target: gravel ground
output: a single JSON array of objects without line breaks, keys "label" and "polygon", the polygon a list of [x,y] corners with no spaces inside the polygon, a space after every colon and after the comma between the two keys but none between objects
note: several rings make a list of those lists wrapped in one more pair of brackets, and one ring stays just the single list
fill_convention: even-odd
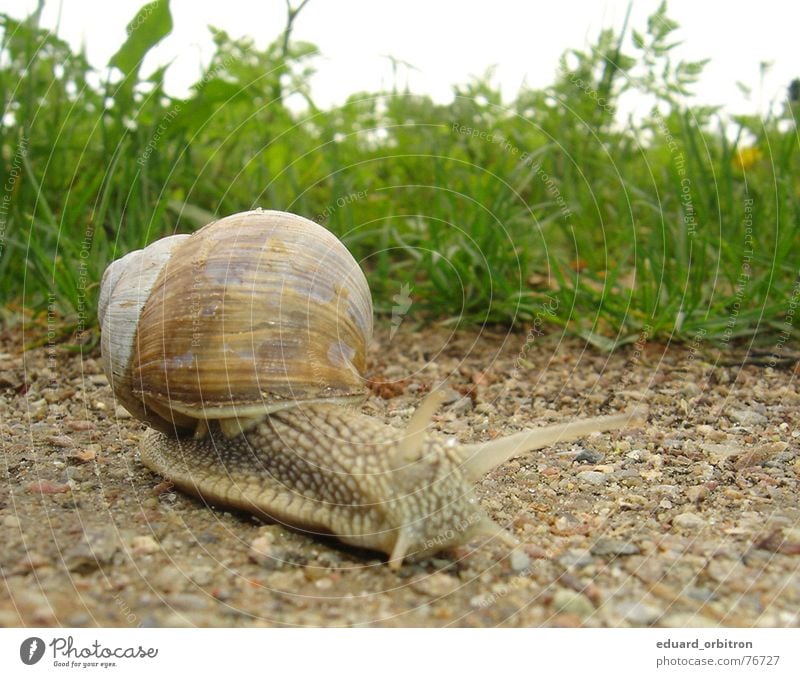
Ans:
[{"label": "gravel ground", "polygon": [[519,548],[478,542],[390,571],[381,557],[220,510],[177,492],[142,466],[136,449],[144,427],[116,406],[96,353],[83,359],[60,348],[23,351],[19,336],[10,330],[0,337],[0,438],[2,445],[0,496],[0,626],[648,626],[797,626],[800,622],[800,516],[797,498],[800,479],[800,402],[794,365],[723,365],[700,344],[668,348],[642,340],[609,356],[576,342],[552,336],[427,330],[415,333],[407,322],[392,341],[383,326],[371,354],[373,393],[363,410],[401,426],[429,386],[447,376],[451,392],[436,422],[440,429],[465,441],[484,439],[549,422],[618,411],[644,399],[651,409],[647,426],[527,454],[496,469],[476,486],[486,511],[519,539]]}]

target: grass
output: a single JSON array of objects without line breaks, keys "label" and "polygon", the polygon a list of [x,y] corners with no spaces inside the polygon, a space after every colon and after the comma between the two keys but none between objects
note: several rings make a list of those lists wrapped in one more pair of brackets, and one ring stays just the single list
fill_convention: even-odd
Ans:
[{"label": "grass", "polygon": [[[21,20],[2,15],[0,88],[4,109],[0,133],[3,157],[0,200],[0,274],[5,305],[34,318],[57,313],[62,326],[93,335],[99,278],[109,261],[169,233],[196,229],[211,218],[258,206],[291,211],[316,219],[342,238],[368,273],[377,312],[391,318],[398,296],[410,298],[409,316],[422,322],[561,327],[607,349],[646,338],[692,342],[699,337],[724,345],[744,339],[778,347],[797,336],[794,318],[800,287],[800,158],[796,120],[798,102],[789,100],[768,117],[725,117],[723,112],[693,104],[691,92],[705,62],[675,62],[672,53],[675,25],[663,4],[641,30],[606,30],[589,49],[567,51],[547,89],[522,89],[514,101],[504,102],[490,75],[454,88],[452,101],[444,105],[400,89],[353,94],[344,105],[324,110],[316,106],[307,85],[317,49],[291,39],[291,25],[264,51],[213,28],[216,54],[189,97],[180,100],[164,92],[164,68],[142,75],[140,61],[173,27],[168,2],[147,4],[130,23],[128,37],[103,73],[92,69],[84,56],[38,26],[38,13]],[[616,112],[621,99],[646,94],[652,104],[645,114],[623,121]]]}]

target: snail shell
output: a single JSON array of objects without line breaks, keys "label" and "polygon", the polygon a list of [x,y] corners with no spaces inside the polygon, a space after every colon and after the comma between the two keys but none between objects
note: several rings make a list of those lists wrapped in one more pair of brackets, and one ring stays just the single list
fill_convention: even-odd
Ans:
[{"label": "snail shell", "polygon": [[266,414],[302,403],[327,402],[344,403],[365,398],[363,374],[372,330],[372,303],[367,282],[355,259],[333,234],[310,220],[286,212],[254,210],[219,219],[192,234],[164,238],[111,264],[103,276],[99,307],[102,334],[101,345],[107,376],[118,399],[130,412],[163,432],[192,428],[202,437],[210,420],[217,420],[228,437],[252,426]]}]

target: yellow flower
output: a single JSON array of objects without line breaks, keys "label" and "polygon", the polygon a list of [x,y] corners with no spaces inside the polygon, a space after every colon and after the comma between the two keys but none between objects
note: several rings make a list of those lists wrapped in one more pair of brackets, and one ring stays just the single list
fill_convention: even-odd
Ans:
[{"label": "yellow flower", "polygon": [[739,149],[733,158],[732,163],[734,166],[742,170],[746,170],[752,167],[756,162],[762,158],[762,153],[758,148],[754,147],[745,148]]}]

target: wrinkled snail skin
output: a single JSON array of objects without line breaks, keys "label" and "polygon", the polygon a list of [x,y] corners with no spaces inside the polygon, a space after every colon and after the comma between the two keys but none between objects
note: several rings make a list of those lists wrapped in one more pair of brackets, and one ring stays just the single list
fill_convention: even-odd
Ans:
[{"label": "wrinkled snail skin", "polygon": [[433,415],[441,402],[442,392],[436,389],[424,399],[403,430],[354,410],[366,397],[366,357],[372,334],[372,301],[364,274],[343,244],[328,231],[305,218],[282,212],[255,210],[219,219],[191,235],[172,235],[111,263],[103,277],[99,307],[103,364],[116,398],[129,412],[152,427],[143,436],[139,449],[143,463],[181,488],[213,504],[242,510],[312,533],[331,534],[346,543],[387,553],[391,567],[398,567],[406,556],[422,556],[482,537],[513,543],[515,539],[485,514],[472,491],[474,482],[507,459],[544,446],[640,423],[642,411],[557,424],[482,443],[461,444],[430,431]]},{"label": "wrinkled snail skin", "polygon": [[497,465],[528,450],[584,436],[589,432],[613,429],[636,423],[641,412],[583,420],[527,431],[487,443],[457,445],[454,440],[426,432],[430,414],[440,398],[437,391],[425,400],[404,431],[344,407],[329,404],[305,405],[269,415],[254,428],[230,440],[212,428],[204,439],[174,438],[152,430],[145,434],[140,447],[142,461],[151,469],[171,480],[177,487],[215,504],[242,510],[313,533],[333,534],[345,543],[385,552],[392,567],[398,567],[406,556],[422,556],[479,538],[498,538],[508,544],[515,544],[513,537],[490,519],[479,505],[472,487],[473,482]]},{"label": "wrinkled snail skin", "polygon": [[231,440],[212,430],[204,440],[174,439],[154,431],[147,433],[141,445],[141,458],[147,466],[171,480],[178,487],[213,503],[243,510],[311,533],[332,534],[347,544],[385,552],[397,566],[406,554],[418,555],[470,539],[474,535],[497,530],[479,506],[453,448],[427,436],[415,457],[398,450],[397,442],[402,432],[377,420],[339,406],[322,404],[290,409],[268,416],[261,424]]}]

